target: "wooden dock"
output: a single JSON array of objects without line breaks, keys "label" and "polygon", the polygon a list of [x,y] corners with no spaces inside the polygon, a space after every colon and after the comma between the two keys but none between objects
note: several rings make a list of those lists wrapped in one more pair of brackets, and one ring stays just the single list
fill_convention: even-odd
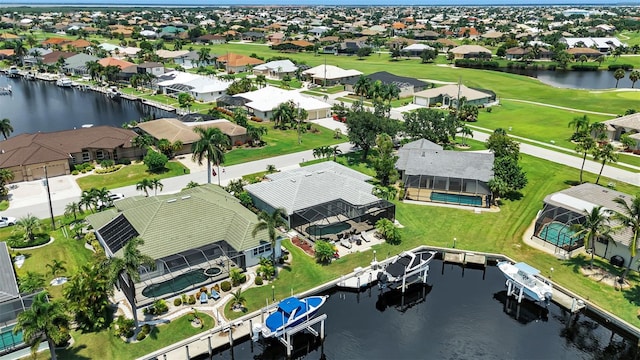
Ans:
[{"label": "wooden dock", "polygon": [[443,251],[443,259],[445,263],[449,263],[460,264],[464,266],[469,265],[474,265],[479,266],[486,267],[487,263],[487,258],[485,255],[472,253],[468,252],[461,252]]},{"label": "wooden dock", "polygon": [[585,301],[572,297],[559,289],[554,287],[554,289],[552,297],[552,301],[564,308],[569,310],[573,313],[577,312],[581,310],[586,307]]}]

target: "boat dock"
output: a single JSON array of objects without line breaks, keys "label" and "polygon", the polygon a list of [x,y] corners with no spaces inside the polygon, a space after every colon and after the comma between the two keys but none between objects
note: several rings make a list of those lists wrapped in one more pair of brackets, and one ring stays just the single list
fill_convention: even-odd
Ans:
[{"label": "boat dock", "polygon": [[0,95],[11,95],[12,93],[12,89],[10,85],[9,85],[5,87],[0,87]]},{"label": "boat dock", "polygon": [[486,267],[488,259],[486,255],[482,254],[478,254],[469,252],[463,252],[443,251],[442,254],[443,261],[446,263],[460,264],[464,266],[469,265],[477,266]]}]

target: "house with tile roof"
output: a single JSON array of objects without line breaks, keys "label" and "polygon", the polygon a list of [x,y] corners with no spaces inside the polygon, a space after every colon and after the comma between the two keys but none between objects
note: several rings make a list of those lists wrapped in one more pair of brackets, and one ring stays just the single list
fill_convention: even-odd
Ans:
[{"label": "house with tile roof", "polygon": [[301,73],[315,84],[333,86],[331,85],[342,84],[357,78],[363,73],[353,69],[346,70],[336,66],[323,64],[304,71]]},{"label": "house with tile roof", "polygon": [[[144,240],[144,244],[138,248],[142,254],[149,256],[155,260],[155,268],[140,267],[140,282],[133,284],[123,277],[119,283],[129,302],[141,306],[149,304],[158,299],[186,292],[228,277],[231,269],[236,268],[243,270],[258,264],[261,257],[270,257],[272,250],[267,230],[259,231],[254,237],[252,232],[259,220],[255,214],[240,204],[239,200],[216,185],[207,184],[168,195],[128,197],[117,202],[113,208],[88,216],[86,220],[95,230],[96,236],[108,257],[123,257],[123,249],[132,238],[138,237]],[[280,237],[275,245],[276,258],[281,256]]]},{"label": "house with tile roof", "polygon": [[[399,97],[406,97],[414,95],[414,93],[425,90],[429,84],[423,81],[413,78],[400,76],[384,71],[373,73],[365,76],[373,82],[379,81],[384,84],[394,85],[400,90]],[[360,78],[356,78],[349,81],[345,82],[345,91],[354,91],[354,86]]]},{"label": "house with tile roof", "polygon": [[183,92],[190,94],[196,100],[204,102],[211,102],[225,95],[228,88],[232,83],[232,81],[225,80],[212,76],[205,76],[179,71],[172,71],[158,76],[157,81],[157,85],[159,89],[163,94],[172,95],[176,95]]},{"label": "house with tile roof", "polygon": [[635,113],[633,114],[627,115],[613,119],[607,120],[603,122],[606,127],[606,136],[609,141],[620,141],[621,135],[626,134],[635,141],[635,147],[632,147],[632,150],[640,150],[640,113]]},{"label": "house with tile roof", "polygon": [[265,63],[262,60],[248,56],[232,53],[228,53],[218,57],[217,62],[221,64],[228,73],[237,73],[244,72],[250,70],[253,66]]},{"label": "house with tile roof", "polygon": [[449,50],[449,52],[454,54],[454,59],[460,59],[475,58],[486,57],[491,58],[491,51],[484,47],[479,45],[462,45],[456,47]]},{"label": "house with tile roof", "polygon": [[240,98],[245,100],[244,106],[248,109],[250,114],[264,120],[271,120],[274,111],[281,103],[291,102],[298,107],[307,111],[308,116],[307,120],[314,120],[331,117],[331,105],[320,100],[306,96],[295,90],[286,90],[271,86],[265,86],[265,87],[249,92],[233,95],[234,98]]},{"label": "house with tile roof", "polygon": [[293,77],[298,68],[291,60],[286,59],[282,60],[273,61],[253,67],[253,72],[256,76],[262,74],[269,78],[276,79],[280,80],[286,75]]},{"label": "house with tile roof", "polygon": [[75,129],[55,132],[33,133],[34,134],[25,133],[11,137],[6,140],[0,142],[0,169],[6,169],[12,171],[14,175],[14,182],[30,181],[45,178],[44,167],[47,166],[47,175],[50,177],[70,174],[74,165],[92,161],[99,161],[105,159],[111,159],[115,161],[126,159],[141,159],[145,151],[135,147],[130,143],[137,134],[130,130],[108,126],[95,126],[97,127]]},{"label": "house with tile roof", "polygon": [[459,98],[466,98],[466,103],[474,105],[486,105],[496,100],[496,94],[488,90],[482,90],[473,89],[461,84],[450,84],[413,93],[413,103],[419,105],[429,107],[439,105],[445,107],[456,107],[458,102]]}]

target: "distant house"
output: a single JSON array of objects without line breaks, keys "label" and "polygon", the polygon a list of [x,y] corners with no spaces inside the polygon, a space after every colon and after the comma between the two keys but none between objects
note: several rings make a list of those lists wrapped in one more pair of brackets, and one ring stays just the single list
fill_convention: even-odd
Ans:
[{"label": "distant house", "polygon": [[151,74],[157,77],[163,75],[165,71],[164,66],[162,63],[158,62],[145,62],[137,65],[138,73],[142,74],[147,73]]},{"label": "distant house", "polygon": [[118,74],[118,78],[123,79],[129,79],[132,75],[137,74],[137,64],[133,63],[113,57],[109,57],[98,60],[98,63],[104,67],[110,66],[114,66],[120,68],[120,73]]},{"label": "distant house", "polygon": [[[423,81],[412,78],[399,76],[385,71],[381,71],[367,75],[365,76],[373,81],[371,82],[379,81],[384,84],[390,84],[396,86],[400,91],[399,97],[405,97],[412,96],[415,92],[419,92],[425,90],[429,84]],[[345,83],[345,91],[354,91],[354,87],[360,77],[352,79]]]},{"label": "distant house", "polygon": [[100,58],[87,54],[81,53],[68,58],[67,58],[62,68],[65,73],[69,73],[73,75],[80,76],[87,74],[89,72],[86,66],[87,62],[97,61]]},{"label": "distant house", "polygon": [[53,51],[41,57],[42,64],[49,65],[57,63],[61,59],[66,60],[66,59],[76,55],[78,54],[74,52],[58,51]]},{"label": "distant house", "polygon": [[632,150],[640,150],[640,113],[631,114],[602,122],[606,125],[606,136],[609,141],[620,141],[621,136],[624,134],[628,134],[630,138],[635,141],[635,147],[632,147]]},{"label": "distant house", "polygon": [[401,49],[401,53],[405,56],[414,57],[420,57],[425,50],[434,50],[434,48],[430,46],[425,44],[416,43],[405,47]]},{"label": "distant house", "polygon": [[248,32],[243,32],[241,35],[242,39],[248,41],[262,41],[266,39],[265,33],[257,31],[246,31]]},{"label": "distant house", "polygon": [[481,46],[477,45],[463,45],[455,47],[449,50],[449,52],[454,54],[454,59],[482,58],[491,58],[491,51]]},{"label": "distant house", "polygon": [[494,157],[493,153],[463,152],[443,149],[442,147],[427,140],[421,139],[404,145],[399,149],[396,167],[399,171],[405,192],[404,199],[421,201],[447,203],[459,205],[482,207],[489,207],[492,203],[492,194],[487,184],[493,177],[493,167]]},{"label": "distant house", "polygon": [[246,128],[243,127],[224,119],[209,120],[194,122],[183,122],[174,118],[163,118],[139,123],[137,127],[145,133],[157,140],[166,139],[173,143],[180,141],[183,145],[181,149],[175,151],[175,155],[179,155],[191,153],[191,148],[192,144],[200,139],[200,136],[193,131],[194,127],[213,128],[217,128],[230,138],[230,144],[238,146],[247,143]]},{"label": "distant house", "polygon": [[560,43],[566,44],[569,49],[577,47],[580,48],[593,48],[598,50],[602,54],[607,54],[619,47],[627,46],[620,41],[620,40],[615,37],[563,37],[559,39]]},{"label": "distant house", "polygon": [[70,174],[74,165],[92,161],[99,161],[105,159],[110,159],[116,161],[123,159],[140,159],[146,151],[135,147],[130,143],[137,134],[130,130],[107,126],[95,126],[97,127],[84,128],[54,132],[29,134],[24,133],[0,142],[0,169],[7,169],[13,172],[15,177],[13,182],[31,181],[44,178],[44,166],[47,166],[47,175],[50,177]]},{"label": "distant house", "polygon": [[[229,278],[230,270],[235,268],[243,271],[258,264],[261,257],[270,257],[273,250],[276,258],[281,256],[280,235],[276,241],[273,249],[266,230],[252,234],[254,227],[259,221],[256,215],[246,208],[234,197],[218,186],[207,184],[173,194],[144,197],[140,196],[128,197],[117,202],[113,208],[88,216],[86,220],[95,230],[96,237],[105,250],[106,257],[123,257],[123,249],[132,238],[139,237],[145,241],[138,249],[141,253],[155,260],[155,268],[139,267],[140,281],[132,284],[126,276],[119,277],[119,285],[129,303],[141,307],[152,303],[156,300],[181,294]],[[188,282],[182,283],[185,276],[190,277]],[[179,280],[182,285],[175,288]]]},{"label": "distant house", "polygon": [[488,90],[482,91],[466,87],[465,85],[450,84],[435,88],[429,89],[414,93],[413,103],[419,105],[429,107],[439,105],[445,107],[456,107],[458,102],[458,97],[462,98],[462,97],[466,98],[466,103],[474,105],[485,105],[497,99],[494,93]]},{"label": "distant house", "polygon": [[206,34],[196,38],[197,43],[198,42],[204,44],[222,44],[226,43],[226,37],[218,34]]},{"label": "distant house", "polygon": [[298,68],[293,62],[287,59],[288,60],[281,60],[273,61],[263,64],[258,65],[253,68],[253,72],[256,76],[262,74],[269,78],[276,79],[282,79],[286,75],[293,77]]},{"label": "distant house", "polygon": [[255,58],[243,55],[232,53],[228,53],[218,57],[217,61],[224,66],[225,70],[229,73],[237,73],[244,72],[250,70],[254,66],[259,65],[265,63],[262,60]]},{"label": "distant house", "polygon": [[250,92],[234,95],[233,98],[240,98],[246,101],[245,105],[251,114],[264,120],[271,120],[273,114],[273,110],[283,103],[290,101],[299,107],[306,110],[308,114],[308,120],[313,120],[331,117],[331,105],[322,101],[309,97],[303,95],[299,92],[294,90],[285,90],[267,85],[266,87]]},{"label": "distant house", "polygon": [[163,94],[172,95],[176,95],[180,93],[188,93],[196,100],[204,102],[210,102],[214,101],[220,97],[226,95],[226,90],[233,81],[224,80],[214,77],[209,77],[178,71],[172,71],[161,75],[157,79],[157,85],[159,89]]},{"label": "distant house", "polygon": [[180,57],[184,56],[190,52],[187,50],[178,50],[174,51],[161,49],[162,50],[157,50],[156,53],[161,59],[170,60],[174,60]]},{"label": "distant house", "polygon": [[543,48],[539,48],[537,56],[534,55],[533,49],[529,47],[529,48],[514,47],[506,50],[505,55],[506,60],[522,60],[528,57],[531,59],[549,60],[553,57],[553,52]]},{"label": "distant house", "polygon": [[574,59],[577,61],[583,55],[591,59],[596,59],[604,55],[599,51],[599,50],[591,48],[581,47],[573,47],[575,48],[570,48],[566,50],[568,54],[573,55]]},{"label": "distant house", "polygon": [[0,49],[0,59],[6,59],[14,56],[15,52],[14,49]]},{"label": "distant house", "polygon": [[54,46],[58,46],[62,47],[63,46],[67,43],[71,41],[65,38],[54,37],[50,37],[41,43],[42,47],[47,48],[49,48]]},{"label": "distant house", "polygon": [[[574,236],[575,232],[570,228],[574,224],[585,224],[585,212],[590,212],[595,206],[601,206],[605,209],[617,211],[623,210],[613,199],[624,199],[628,204],[634,196],[594,184],[586,183],[548,195],[544,198],[542,210],[538,214],[535,224],[532,240],[537,241],[543,246],[553,248],[554,252],[562,254],[568,257],[580,251],[584,243],[582,238]],[[615,256],[623,257],[625,267],[632,259],[628,248],[633,233],[626,228],[622,231],[612,232],[613,243],[604,239],[597,239],[595,243],[595,254],[606,259],[610,259]],[[614,222],[609,226],[616,227]],[[637,264],[632,266],[637,269]]]},{"label": "distant house", "polygon": [[[199,66],[199,56],[198,52],[194,50],[181,55],[174,58],[174,62],[179,65],[186,69],[190,69]],[[202,64],[204,66],[209,65],[210,62]]]},{"label": "distant house", "polygon": [[306,77],[316,84],[321,85],[326,85],[330,86],[345,83],[362,75],[362,72],[353,69],[347,70],[331,65],[325,65],[323,64],[309,69],[302,72],[302,75]]}]

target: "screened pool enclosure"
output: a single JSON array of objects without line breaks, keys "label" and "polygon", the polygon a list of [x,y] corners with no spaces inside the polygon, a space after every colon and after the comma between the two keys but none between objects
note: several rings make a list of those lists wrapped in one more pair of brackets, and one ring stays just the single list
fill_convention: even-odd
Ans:
[{"label": "screened pool enclosure", "polygon": [[550,204],[546,204],[540,213],[535,223],[534,236],[557,247],[567,251],[571,251],[579,248],[584,245],[583,238],[579,236],[575,236],[575,231],[571,229],[572,225],[584,223],[585,219],[584,215],[561,207]]},{"label": "screened pool enclosure", "polygon": [[437,202],[470,206],[487,207],[491,206],[491,192],[486,183],[481,180],[428,175],[405,175],[404,181],[405,195],[405,199],[409,200]]}]

